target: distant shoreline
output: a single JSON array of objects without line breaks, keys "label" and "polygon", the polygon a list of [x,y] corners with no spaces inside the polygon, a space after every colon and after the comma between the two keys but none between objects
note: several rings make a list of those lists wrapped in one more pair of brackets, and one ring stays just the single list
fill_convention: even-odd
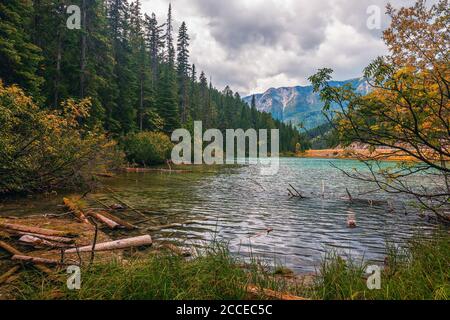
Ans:
[{"label": "distant shoreline", "polygon": [[[369,157],[369,149],[341,149],[337,148],[335,149],[309,150],[303,152],[298,154],[298,157],[303,158],[314,158],[335,159],[339,159],[360,160],[361,156],[365,156]],[[389,161],[416,161],[414,158],[408,155],[393,155],[394,149],[378,149],[370,156],[376,156],[378,160]]]}]

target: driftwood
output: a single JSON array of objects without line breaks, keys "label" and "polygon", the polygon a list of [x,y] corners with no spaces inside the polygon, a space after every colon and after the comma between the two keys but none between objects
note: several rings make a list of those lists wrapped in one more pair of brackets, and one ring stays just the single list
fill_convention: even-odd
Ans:
[{"label": "driftwood", "polygon": [[75,239],[71,238],[63,237],[49,236],[40,234],[21,232],[22,231],[11,231],[14,233],[21,236],[29,236],[36,237],[47,240],[57,242],[57,243],[72,244],[75,242]]},{"label": "driftwood", "polygon": [[129,230],[137,229],[138,227],[131,224],[116,216],[105,211],[101,211],[100,213],[104,216],[120,225],[122,227]]},{"label": "driftwood", "polygon": [[18,264],[10,269],[2,275],[0,277],[0,285],[4,283],[7,283],[10,279],[20,268],[20,267]]},{"label": "driftwood", "polygon": [[63,198],[64,205],[70,210],[71,210],[74,215],[82,222],[91,225],[90,221],[89,221],[84,213],[79,207],[78,205],[77,205],[71,200],[67,198]]},{"label": "driftwood", "polygon": [[[113,229],[116,228],[122,228],[130,230],[135,229],[137,229],[137,227],[105,211],[95,212],[92,211],[88,214],[93,216],[102,222],[103,222]],[[102,219],[105,219],[109,224],[105,223]]]},{"label": "driftwood", "polygon": [[348,196],[348,200],[351,202],[353,202],[353,198],[348,189],[347,187],[346,190]]},{"label": "driftwood", "polygon": [[114,177],[114,174],[110,173],[95,173],[94,175],[99,177],[110,178]]},{"label": "driftwood", "polygon": [[112,189],[108,188],[107,189],[111,194],[111,195],[115,200],[119,202],[123,205],[127,207],[133,211],[139,214],[144,217],[146,217],[148,216],[142,213],[142,212],[138,210],[128,203],[118,197]]},{"label": "driftwood", "polygon": [[161,246],[171,251],[177,255],[185,257],[189,257],[193,255],[192,254],[189,250],[184,250],[175,245],[170,243],[166,243]]},{"label": "driftwood", "polygon": [[46,265],[56,266],[61,264],[61,262],[57,260],[50,259],[38,257],[29,256],[25,255],[13,255],[11,259],[15,261],[19,261],[32,263],[36,265],[36,266],[45,264]]},{"label": "driftwood", "polygon": [[162,225],[149,227],[146,227],[145,230],[155,232],[159,231],[163,229],[177,227],[181,227],[181,226],[195,223],[195,221],[185,221],[187,222],[178,223],[174,223]]},{"label": "driftwood", "polygon": [[[124,249],[133,247],[146,246],[152,245],[152,238],[148,235],[141,236],[132,238],[123,239],[115,241],[100,243],[96,244],[94,251],[107,251],[120,249]],[[91,245],[65,250],[65,254],[80,252],[91,252],[93,246]]]},{"label": "driftwood", "polygon": [[70,232],[60,231],[53,230],[35,227],[17,224],[5,223],[0,223],[0,228],[17,231],[36,234],[40,234],[48,236],[64,237],[65,236],[73,236]]},{"label": "driftwood", "polygon": [[60,243],[56,242],[49,241],[35,236],[25,235],[19,239],[19,242],[21,242],[25,244],[30,245],[37,247],[42,247],[59,248],[66,248],[70,246],[69,244]]},{"label": "driftwood", "polygon": [[308,300],[307,298],[296,296],[289,294],[271,290],[270,289],[260,288],[257,287],[252,285],[248,285],[246,288],[246,292],[253,295],[260,295],[264,296],[268,298],[279,300]]},{"label": "driftwood", "polygon": [[[7,251],[8,252],[12,255],[24,255],[23,253],[10,245],[2,241],[0,241],[0,247]],[[53,271],[45,266],[37,264],[37,265],[34,266],[39,270],[53,277]]]},{"label": "driftwood", "polygon": [[106,225],[111,229],[116,229],[120,227],[120,225],[114,221],[105,216],[103,213],[93,212],[94,211],[89,211],[88,215],[93,217],[95,218]]},{"label": "driftwood", "polygon": [[[296,197],[295,198],[305,199],[308,197],[303,196],[297,189],[290,184],[289,183],[290,188],[294,189],[293,190],[292,192],[288,187],[287,189],[291,197],[292,198]],[[295,194],[293,192],[294,190]]]}]

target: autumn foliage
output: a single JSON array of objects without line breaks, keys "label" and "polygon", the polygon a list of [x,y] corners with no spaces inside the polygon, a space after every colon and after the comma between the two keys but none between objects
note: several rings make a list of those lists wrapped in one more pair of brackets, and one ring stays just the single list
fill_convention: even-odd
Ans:
[{"label": "autumn foliage", "polygon": [[[425,1],[418,1],[414,6],[395,9],[388,4],[387,11],[391,18],[391,26],[383,33],[383,38],[389,50],[389,55],[378,58],[365,69],[365,77],[372,91],[364,96],[358,93],[350,86],[339,88],[331,88],[327,82],[331,77],[331,69],[323,69],[310,78],[316,91],[320,91],[328,118],[335,126],[344,145],[356,144],[367,146],[371,152],[370,156],[361,155],[360,159],[365,162],[370,170],[370,174],[348,173],[351,177],[374,182],[383,190],[394,193],[407,193],[414,196],[422,206],[435,212],[439,217],[447,219],[450,196],[449,181],[450,169],[447,164],[450,159],[450,108],[449,97],[450,67],[450,14],[448,0],[441,0],[436,5],[427,6]],[[380,166],[376,161],[398,155],[407,155],[417,163],[403,163],[392,165],[388,168]],[[427,174],[418,187],[413,187],[407,182],[423,172]],[[379,153],[374,152],[378,148],[388,149],[392,152]],[[337,111],[330,106],[338,106]]]},{"label": "autumn foliage", "polygon": [[21,192],[44,191],[84,184],[91,178],[94,171],[98,169],[100,161],[103,166],[112,165],[116,158],[116,147],[114,142],[108,140],[101,130],[94,126],[84,124],[89,117],[90,101],[86,99],[79,102],[69,100],[62,104],[59,111],[42,109],[17,86],[5,87],[0,81],[0,193]]}]

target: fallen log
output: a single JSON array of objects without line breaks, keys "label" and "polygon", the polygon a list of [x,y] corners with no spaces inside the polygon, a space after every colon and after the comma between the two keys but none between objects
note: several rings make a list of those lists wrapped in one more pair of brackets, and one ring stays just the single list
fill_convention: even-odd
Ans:
[{"label": "fallen log", "polygon": [[[150,235],[145,235],[137,237],[118,240],[109,242],[99,243],[95,245],[94,251],[108,251],[120,249],[124,249],[134,247],[144,246],[148,246],[152,245],[152,239]],[[82,247],[65,250],[65,254],[80,252],[92,252],[92,245]]]},{"label": "fallen log", "polygon": [[138,227],[133,225],[114,215],[110,214],[110,213],[105,211],[101,211],[100,214],[113,221],[118,224],[122,227],[130,230],[137,229]]},{"label": "fallen log", "polygon": [[47,240],[57,242],[57,243],[72,244],[75,242],[75,239],[71,238],[64,237],[50,236],[39,234],[22,232],[20,231],[13,231],[13,233],[23,236],[29,236],[36,237]]},{"label": "fallen log", "polygon": [[64,205],[70,210],[74,213],[73,214],[82,222],[91,225],[91,224],[84,213],[83,212],[79,207],[79,206],[74,203],[74,202],[67,198],[63,198]]},{"label": "fallen log", "polygon": [[163,244],[162,247],[166,248],[171,251],[177,255],[184,257],[188,257],[192,256],[192,253],[190,251],[186,250],[184,250],[173,244],[167,243],[165,244]]},{"label": "fallen log", "polygon": [[61,265],[60,261],[56,260],[38,257],[29,256],[23,255],[13,255],[11,259],[15,261],[19,261],[32,263],[36,265],[36,266],[41,265],[50,265],[52,266]]},{"label": "fallen log", "polygon": [[99,177],[110,178],[114,177],[114,174],[110,173],[95,173],[94,175]]},{"label": "fallen log", "polygon": [[300,194],[302,193],[298,192],[296,188],[291,185],[293,184],[289,184],[289,185],[296,193],[298,197],[303,198],[305,198]]},{"label": "fallen log", "polygon": [[126,229],[131,230],[137,229],[137,227],[113,215],[108,212],[104,211],[100,211],[100,212],[95,213],[102,216],[108,220],[109,220],[119,225],[115,228],[122,228]]},{"label": "fallen log", "polygon": [[[8,252],[12,255],[23,255],[23,253],[10,245],[2,241],[0,241],[0,247],[4,249],[4,250]],[[46,273],[52,277],[54,275],[52,270],[45,266],[37,264],[37,265],[34,266],[39,270],[45,273]]]},{"label": "fallen log", "polygon": [[261,295],[266,297],[269,298],[277,300],[309,300],[309,299],[302,297],[297,296],[272,290],[271,289],[261,288],[252,285],[248,285],[246,288],[246,292],[253,295]]},{"label": "fallen log", "polygon": [[183,225],[187,225],[197,223],[194,221],[185,221],[187,222],[178,223],[174,223],[162,225],[156,226],[146,227],[145,230],[155,232],[159,231],[163,229],[171,228],[176,227],[182,227]]},{"label": "fallen log", "polygon": [[49,241],[35,236],[25,235],[19,239],[19,242],[21,242],[25,244],[30,245],[37,247],[45,247],[56,248],[60,249],[70,247],[70,245],[68,244]]},{"label": "fallen log", "polygon": [[0,285],[4,283],[7,283],[12,276],[20,269],[20,266],[18,264],[10,269],[2,275],[0,277]]},{"label": "fallen log", "polygon": [[113,190],[109,188],[106,189],[111,193],[111,195],[115,200],[119,202],[123,205],[127,207],[133,211],[139,214],[144,217],[148,217],[140,211],[135,208],[131,205],[123,200],[119,198]]},{"label": "fallen log", "polygon": [[120,227],[120,225],[114,221],[104,216],[103,214],[91,211],[87,214],[95,218],[106,225],[111,229],[116,229]]},{"label": "fallen log", "polygon": [[40,234],[48,236],[64,237],[65,236],[72,236],[74,235],[69,232],[52,230],[36,227],[17,224],[5,223],[0,223],[0,228],[4,229],[17,231],[29,233]]}]

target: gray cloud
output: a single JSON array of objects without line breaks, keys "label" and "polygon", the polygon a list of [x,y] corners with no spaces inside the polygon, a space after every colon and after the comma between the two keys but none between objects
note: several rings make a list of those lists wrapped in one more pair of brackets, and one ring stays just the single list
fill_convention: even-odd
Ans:
[{"label": "gray cloud", "polygon": [[[367,8],[371,5],[378,5],[383,13],[388,0],[324,0],[313,2],[309,0],[229,0],[225,1],[207,0],[172,0],[174,16],[178,23],[186,20],[191,38],[191,61],[213,77],[214,84],[220,88],[228,84],[235,91],[245,94],[263,91],[270,87],[289,86],[307,83],[307,78],[319,68],[330,67],[335,70],[336,79],[345,79],[360,76],[364,67],[375,57],[386,53],[386,49],[381,39],[382,30],[371,30],[366,25],[368,17]],[[146,12],[155,12],[162,22],[165,18],[169,0],[150,0],[144,2],[143,7]],[[397,6],[412,4],[412,0],[394,0],[390,2]],[[388,25],[389,21],[384,14],[380,22],[383,30]]]}]

